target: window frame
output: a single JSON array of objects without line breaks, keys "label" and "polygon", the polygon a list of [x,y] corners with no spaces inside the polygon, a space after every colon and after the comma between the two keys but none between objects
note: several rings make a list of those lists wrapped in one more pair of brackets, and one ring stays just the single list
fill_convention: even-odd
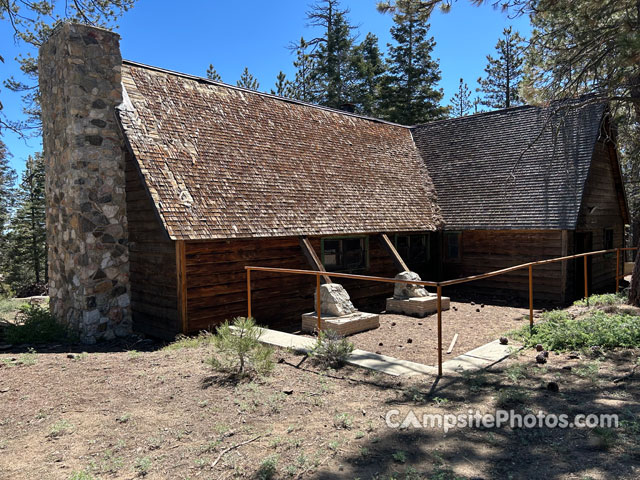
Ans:
[{"label": "window frame", "polygon": [[[615,227],[604,227],[603,230],[603,250],[609,250],[615,248]],[[610,252],[603,255],[606,259],[614,256],[614,252]],[[611,239],[610,246],[607,246],[607,235],[610,231]]]},{"label": "window frame", "polygon": [[[460,262],[462,258],[462,231],[445,231],[443,237],[444,242],[443,243],[443,256],[445,261],[450,262]],[[455,257],[450,256],[449,243],[449,238],[455,236],[457,239],[457,256]]]},{"label": "window frame", "polygon": [[[370,266],[369,256],[370,258],[369,235],[347,235],[343,236],[321,237],[321,261],[326,270],[330,272],[346,273],[366,271]],[[328,267],[325,262],[325,241],[338,241],[340,245],[338,255],[341,256],[344,250],[342,246],[344,240],[352,240],[354,239],[363,240],[364,256],[364,265],[356,267],[348,268],[342,265],[336,265],[335,269],[330,269],[333,267]]]},{"label": "window frame", "polygon": [[[396,233],[394,235],[393,244],[396,249],[402,258],[407,264],[412,263],[419,265],[428,265],[431,261],[431,235],[427,233]],[[424,242],[425,254],[425,258],[418,262],[415,258],[411,257],[411,241],[413,237],[420,237]],[[400,251],[398,245],[398,239],[401,237],[406,237],[409,241],[407,246],[408,252],[405,258]]]}]

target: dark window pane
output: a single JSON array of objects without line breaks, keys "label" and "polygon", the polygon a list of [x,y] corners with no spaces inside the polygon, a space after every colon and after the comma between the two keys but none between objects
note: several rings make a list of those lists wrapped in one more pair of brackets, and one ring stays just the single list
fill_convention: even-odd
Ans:
[{"label": "dark window pane", "polygon": [[448,259],[459,259],[459,233],[446,233],[446,254]]},{"label": "dark window pane", "polygon": [[323,241],[323,261],[325,268],[335,271],[352,270],[357,269],[366,268],[367,264],[366,238],[345,238],[343,239],[327,239]]},{"label": "dark window pane", "polygon": [[408,257],[410,261],[418,263],[425,263],[428,259],[427,260],[426,241],[426,235],[412,235],[410,238],[410,249]]},{"label": "dark window pane", "polygon": [[340,240],[325,240],[324,243],[324,257],[323,255],[324,263],[326,268],[331,267],[336,267],[339,263],[339,252]]},{"label": "dark window pane", "polygon": [[614,233],[613,229],[605,229],[604,232],[604,249],[613,249],[614,247]]},{"label": "dark window pane", "polygon": [[398,235],[396,238],[396,248],[399,254],[404,260],[409,261],[409,249],[410,251],[409,242],[409,236],[403,235]]}]

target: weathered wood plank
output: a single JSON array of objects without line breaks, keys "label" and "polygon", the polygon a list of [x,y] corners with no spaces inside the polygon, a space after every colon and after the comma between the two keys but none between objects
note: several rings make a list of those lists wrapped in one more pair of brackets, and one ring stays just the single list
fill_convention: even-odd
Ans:
[{"label": "weathered wood plank", "polygon": [[381,233],[378,237],[383,248],[391,257],[397,269],[401,271],[409,271],[409,268],[404,261],[389,238],[387,234]]}]

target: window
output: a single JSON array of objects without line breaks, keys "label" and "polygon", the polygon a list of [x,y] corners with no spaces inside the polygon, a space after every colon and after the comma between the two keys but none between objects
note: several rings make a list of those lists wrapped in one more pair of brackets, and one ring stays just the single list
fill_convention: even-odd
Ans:
[{"label": "window", "polygon": [[322,239],[322,262],[326,269],[330,271],[351,271],[364,269],[368,267],[368,237],[347,237],[343,238],[326,238]]},{"label": "window", "polygon": [[607,250],[609,249],[613,249],[614,247],[614,229],[612,228],[606,228],[605,230],[604,228],[603,239],[603,249]]},{"label": "window", "polygon": [[445,232],[445,260],[460,260],[461,254],[460,244],[461,244],[461,232]]},{"label": "window", "polygon": [[399,254],[406,263],[420,265],[428,263],[430,259],[430,237],[425,234],[397,234],[395,237],[395,247]]}]

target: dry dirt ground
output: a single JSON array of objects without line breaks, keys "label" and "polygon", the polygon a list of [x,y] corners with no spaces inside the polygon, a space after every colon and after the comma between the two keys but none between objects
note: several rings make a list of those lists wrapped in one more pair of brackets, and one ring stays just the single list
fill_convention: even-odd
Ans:
[{"label": "dry dirt ground", "polygon": [[[477,304],[473,302],[451,302],[451,309],[442,313],[443,339],[443,362],[497,339],[506,332],[520,328],[528,323],[528,309],[494,305]],[[357,348],[433,366],[437,363],[437,318],[436,314],[420,319],[401,315],[383,314],[380,318],[380,328],[350,336],[349,340],[354,343]],[[451,354],[445,354],[456,332],[459,336]]]},{"label": "dry dirt ground", "polygon": [[[321,371],[306,358],[281,350],[276,351],[277,364],[271,376],[239,382],[231,381],[204,362],[210,355],[211,345],[173,350],[138,351],[153,345],[141,343],[129,347],[137,350],[122,351],[122,345],[68,358],[67,353],[34,353],[0,350],[0,479],[248,479],[275,478],[412,480],[421,479],[640,479],[640,372],[636,372],[640,350],[622,350],[597,358],[550,354],[547,365],[537,366],[533,350],[518,353],[487,371],[435,380],[431,377],[398,378],[348,367],[335,371]],[[389,428],[384,421],[388,411],[399,410],[398,420],[412,410],[421,419],[423,414],[493,413],[498,406],[523,414],[541,411],[559,414],[619,414],[619,428],[457,428],[444,434],[441,428]],[[557,382],[559,392],[547,390],[548,382]]]}]

